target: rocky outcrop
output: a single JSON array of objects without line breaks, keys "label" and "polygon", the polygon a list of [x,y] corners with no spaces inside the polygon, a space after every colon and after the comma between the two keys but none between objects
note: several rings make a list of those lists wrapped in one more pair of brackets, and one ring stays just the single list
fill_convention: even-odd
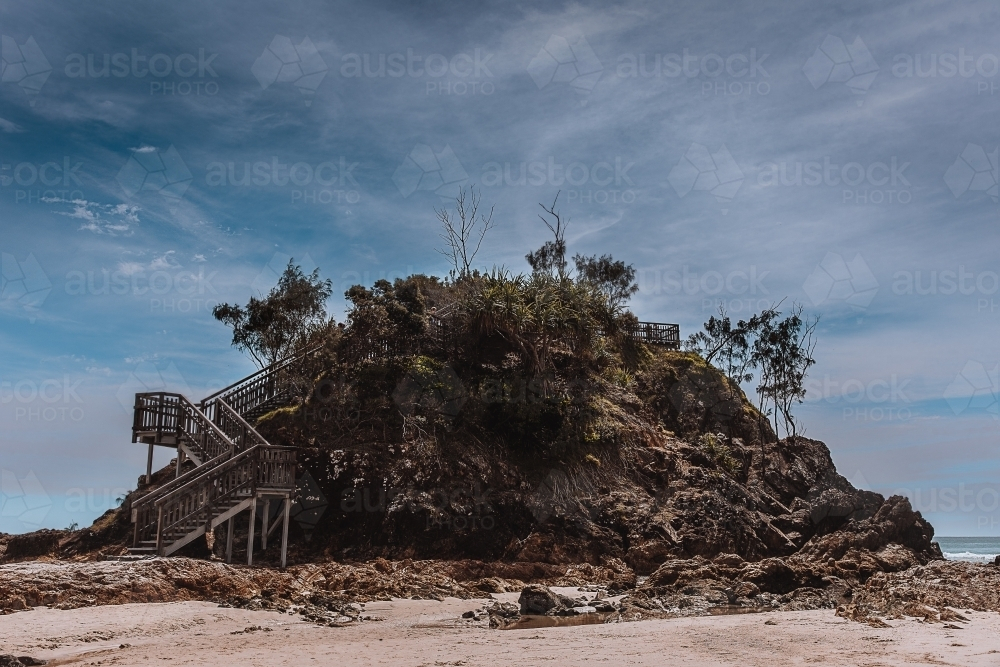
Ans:
[{"label": "rocky outcrop", "polygon": [[379,559],[360,565],[330,563],[295,566],[283,571],[266,568],[237,567],[199,559],[170,558],[129,561],[77,562],[34,561],[0,566],[0,613],[26,610],[43,605],[62,609],[111,604],[205,600],[252,608],[277,608],[295,603],[356,603],[397,598],[442,599],[448,596],[463,598],[483,598],[494,592],[523,590],[526,581],[561,586],[578,586],[602,582],[605,586],[620,579],[621,574],[609,568],[586,566],[557,566],[535,563],[504,564],[473,561],[390,561]]},{"label": "rocky outcrop", "polygon": [[[263,417],[256,426],[271,443],[299,447],[298,459],[311,509],[291,524],[290,563],[447,561],[455,564],[453,578],[480,592],[512,591],[527,582],[565,580],[578,567],[577,582],[606,584],[609,593],[633,590],[637,576],[651,576],[634,598],[673,607],[700,595],[708,604],[768,605],[799,590],[820,591],[827,605],[877,573],[899,572],[941,557],[930,526],[904,499],[858,490],[837,472],[827,446],[802,436],[778,441],[738,387],[695,355],[654,349],[633,376],[609,377],[577,369],[579,381],[551,390],[510,379],[474,377],[467,370],[447,368],[448,387],[464,384],[460,409],[434,415],[435,402],[406,394],[407,410],[394,403],[392,367],[365,367],[370,377],[355,388],[330,382],[330,392]],[[122,553],[130,538],[129,499],[84,531],[42,533],[8,538],[4,563],[44,555],[82,559]],[[254,562],[276,564],[279,547],[273,542]],[[201,540],[185,548],[188,556],[210,557],[209,547]],[[217,534],[214,556],[220,556],[226,540]],[[154,484],[168,480],[171,469],[156,474]],[[237,525],[237,545],[247,540]]]},{"label": "rocky outcrop", "polygon": [[841,611],[842,615],[861,621],[875,614],[891,618],[911,616],[933,621],[951,621],[954,610],[1000,611],[1000,566],[941,560],[913,567],[904,571],[875,573],[854,593],[852,603]]}]

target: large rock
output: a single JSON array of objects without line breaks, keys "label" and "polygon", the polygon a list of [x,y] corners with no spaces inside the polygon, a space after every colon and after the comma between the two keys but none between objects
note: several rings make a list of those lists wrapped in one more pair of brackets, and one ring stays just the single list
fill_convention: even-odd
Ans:
[{"label": "large rock", "polygon": [[542,615],[574,606],[574,600],[551,591],[548,587],[538,584],[530,584],[523,589],[518,600],[521,614],[531,614]]}]

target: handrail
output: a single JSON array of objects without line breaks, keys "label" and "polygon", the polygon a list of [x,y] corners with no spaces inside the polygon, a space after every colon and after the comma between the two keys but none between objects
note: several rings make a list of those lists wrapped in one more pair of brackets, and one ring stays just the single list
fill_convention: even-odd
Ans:
[{"label": "handrail", "polygon": [[255,439],[257,444],[270,445],[270,443],[265,439],[234,409],[225,401],[221,398],[216,398],[217,403],[235,419],[239,425]]},{"label": "handrail", "polygon": [[[210,431],[224,440],[223,444],[233,445],[232,441],[225,432],[220,429],[198,406],[192,403],[181,394],[170,392],[147,392],[136,394],[137,402],[140,398],[155,397],[159,398],[159,405],[161,409],[165,402],[165,398],[169,397],[175,400],[178,406],[183,409],[189,413],[183,416],[202,428],[204,433]],[[182,415],[177,414],[176,430],[183,431],[190,436],[197,436],[200,434],[191,431],[182,424]],[[150,409],[143,407],[144,411]],[[135,422],[133,428],[136,428]]]},{"label": "handrail", "polygon": [[[200,466],[177,477],[166,484],[133,501],[132,507],[137,508],[152,501],[162,495],[188,478],[194,478],[223,461],[232,456],[236,448],[233,440],[193,404],[181,395],[167,392],[152,392],[148,393],[137,394],[137,398],[155,396],[161,399],[168,396],[178,399],[176,404],[187,409],[200,419],[195,419],[203,429],[207,423],[209,429],[213,431],[215,435],[221,438],[224,444],[228,446],[227,450],[220,453]],[[194,437],[198,434],[190,433],[183,425],[178,417],[177,429],[182,431],[190,437]]]},{"label": "handrail", "polygon": [[187,485],[183,495],[177,490],[177,497],[163,498],[157,501],[157,542],[161,545],[164,538],[175,541],[174,532],[179,525],[186,531],[190,529],[192,517],[203,516],[206,524],[212,518],[213,512],[212,508],[225,498],[244,492],[248,496],[254,496],[261,487],[290,493],[294,488],[295,449],[291,447],[257,446],[231,459]]},{"label": "handrail", "polygon": [[228,393],[232,390],[240,386],[248,383],[256,379],[260,376],[272,373],[283,368],[291,363],[314,353],[322,349],[323,345],[318,345],[302,352],[294,354],[277,361],[270,365],[255,372],[201,400],[199,404],[204,405],[215,399]]},{"label": "handrail", "polygon": [[197,478],[193,479],[166,495],[156,499],[153,503],[158,506],[187,490],[193,485],[202,482],[203,478],[225,472],[235,466],[240,464],[242,460],[256,454],[257,450],[256,446],[246,450],[224,461],[219,465],[207,471],[203,467],[195,469],[202,473]]},{"label": "handrail", "polygon": [[133,541],[136,547],[148,540],[155,540],[157,554],[184,537],[177,530],[188,531],[190,521],[203,516],[207,522],[224,509],[225,499],[264,489],[285,493],[295,489],[295,447],[273,447],[244,417],[241,411],[251,411],[284,396],[286,389],[275,375],[293,363],[319,351],[323,346],[316,346],[281,360],[217,392],[195,404],[181,394],[170,392],[137,392],[133,422],[133,441],[142,436],[155,433],[152,443],[158,443],[166,436],[176,439],[178,447],[186,443],[203,462],[198,466],[136,499],[131,504],[135,527]]},{"label": "handrail", "polygon": [[196,467],[171,480],[167,483],[134,500],[131,505],[132,509],[136,509],[143,505],[148,504],[160,496],[172,490],[171,488],[202,475],[224,461],[228,459],[228,454],[224,453],[219,455],[213,459],[204,463],[202,466]]}]

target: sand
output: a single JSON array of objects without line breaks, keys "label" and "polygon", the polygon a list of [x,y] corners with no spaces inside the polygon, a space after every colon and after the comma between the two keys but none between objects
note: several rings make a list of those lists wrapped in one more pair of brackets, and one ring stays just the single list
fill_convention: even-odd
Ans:
[{"label": "sand", "polygon": [[960,630],[908,619],[890,621],[891,628],[877,629],[837,617],[829,610],[672,619],[613,624],[502,631],[489,629],[485,621],[461,620],[461,613],[481,606],[483,602],[449,598],[442,602],[427,600],[398,600],[366,604],[367,613],[382,619],[347,627],[320,627],[290,615],[225,608],[202,602],[118,605],[60,611],[44,608],[0,617],[0,652],[51,660],[50,665],[187,665],[265,667],[316,665],[486,666],[517,665],[731,665],[773,667],[814,664],[901,667],[905,665],[1000,665],[1000,613],[974,612]]}]

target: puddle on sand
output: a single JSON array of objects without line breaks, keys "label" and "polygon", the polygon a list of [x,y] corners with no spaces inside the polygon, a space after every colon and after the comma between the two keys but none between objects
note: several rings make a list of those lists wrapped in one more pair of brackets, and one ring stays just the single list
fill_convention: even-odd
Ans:
[{"label": "puddle on sand", "polygon": [[576,616],[554,616],[532,615],[523,615],[514,623],[499,629],[506,630],[531,629],[599,624],[603,624],[606,618],[613,614],[607,613],[589,613]]}]

